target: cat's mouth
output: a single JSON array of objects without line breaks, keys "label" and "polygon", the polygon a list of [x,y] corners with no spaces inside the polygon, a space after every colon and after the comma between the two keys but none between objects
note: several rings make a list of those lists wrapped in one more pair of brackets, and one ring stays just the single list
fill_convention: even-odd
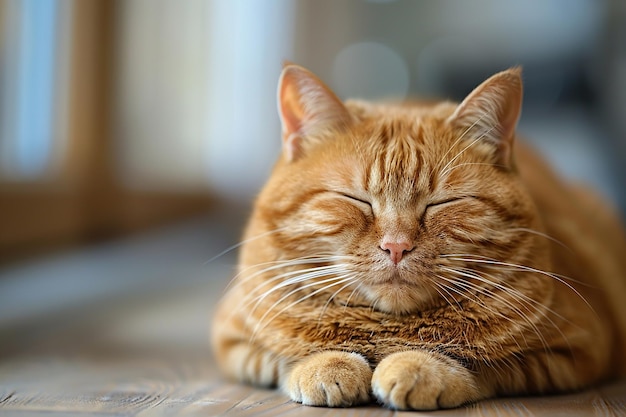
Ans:
[{"label": "cat's mouth", "polygon": [[372,280],[370,284],[376,286],[383,286],[406,287],[415,287],[415,281],[407,279],[401,272],[396,270],[386,274],[380,277],[376,277],[376,279]]}]

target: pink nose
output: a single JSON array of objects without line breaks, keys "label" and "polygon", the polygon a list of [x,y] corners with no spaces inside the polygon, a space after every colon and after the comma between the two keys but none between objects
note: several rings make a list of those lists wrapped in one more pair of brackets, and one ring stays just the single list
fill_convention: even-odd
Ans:
[{"label": "pink nose", "polygon": [[396,265],[400,262],[405,252],[411,251],[414,247],[407,242],[401,241],[403,242],[395,242],[383,241],[380,246],[381,249],[388,252],[393,263]]}]

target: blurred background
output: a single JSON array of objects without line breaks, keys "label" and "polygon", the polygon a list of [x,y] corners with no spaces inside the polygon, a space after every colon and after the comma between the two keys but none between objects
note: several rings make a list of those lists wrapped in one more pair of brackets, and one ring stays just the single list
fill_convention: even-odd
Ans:
[{"label": "blurred background", "polygon": [[[23,294],[46,293],[44,283],[61,276],[70,281],[53,286],[64,293],[84,282],[129,282],[144,274],[148,283],[160,270],[162,276],[182,275],[163,272],[162,264],[200,264],[237,241],[246,212],[279,152],[281,137],[274,93],[283,60],[290,60],[310,68],[343,98],[399,98],[421,96],[460,99],[490,74],[516,64],[524,66],[525,100],[520,128],[565,175],[594,185],[624,213],[626,206],[624,187],[626,144],[626,3],[622,0],[437,1],[391,0],[0,0],[0,264],[5,278],[16,282],[36,275],[41,288],[25,287],[13,294],[5,290],[1,303],[22,304]],[[86,250],[95,257],[76,266]],[[139,264],[153,268],[136,273]]]}]

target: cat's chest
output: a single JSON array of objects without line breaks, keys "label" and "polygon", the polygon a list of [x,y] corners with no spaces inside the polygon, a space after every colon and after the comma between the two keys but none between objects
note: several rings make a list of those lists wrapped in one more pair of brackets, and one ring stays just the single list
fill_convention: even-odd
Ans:
[{"label": "cat's chest", "polygon": [[272,345],[279,350],[290,351],[297,348],[309,351],[320,351],[329,349],[358,352],[367,357],[372,363],[376,363],[383,357],[394,352],[417,348],[433,350],[443,350],[453,354],[475,349],[476,345],[473,341],[477,336],[474,330],[477,324],[468,318],[448,317],[443,313],[396,316],[373,311],[369,308],[341,308],[336,310],[327,311],[321,317],[319,312],[305,312],[297,317],[293,317],[281,323],[271,331],[273,335]]}]

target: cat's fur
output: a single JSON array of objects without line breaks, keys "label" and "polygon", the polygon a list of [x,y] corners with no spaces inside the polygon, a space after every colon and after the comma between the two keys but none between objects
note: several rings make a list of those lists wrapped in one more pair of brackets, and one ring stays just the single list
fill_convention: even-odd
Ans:
[{"label": "cat's fur", "polygon": [[286,65],[281,76],[278,96],[283,132],[283,152],[255,206],[241,249],[238,273],[217,310],[213,325],[213,346],[223,373],[236,380],[263,386],[280,386],[294,401],[321,406],[347,406],[375,400],[396,409],[431,409],[451,407],[497,395],[558,392],[579,389],[624,371],[624,336],[626,332],[626,245],[619,219],[593,192],[562,182],[541,159],[517,142],[514,132],[521,108],[522,84],[519,68],[497,73],[474,90],[462,103],[375,104],[358,101],[341,102],[318,78],[300,66]]}]

